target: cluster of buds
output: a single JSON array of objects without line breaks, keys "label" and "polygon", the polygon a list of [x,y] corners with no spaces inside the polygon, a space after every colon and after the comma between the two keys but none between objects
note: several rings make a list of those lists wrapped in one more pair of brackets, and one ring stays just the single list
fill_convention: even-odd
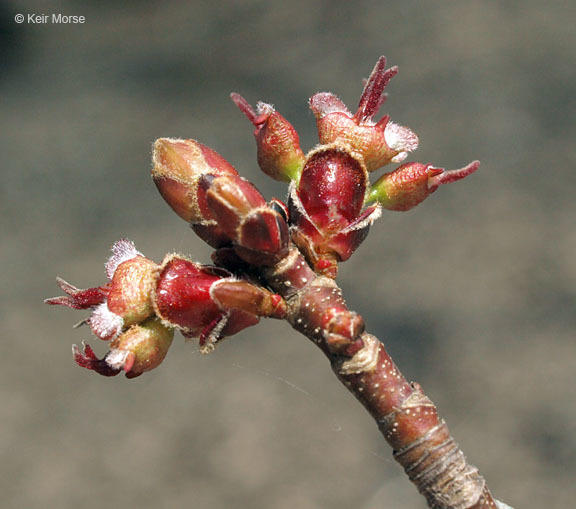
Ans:
[{"label": "cluster of buds", "polygon": [[290,182],[289,211],[291,238],[317,273],[334,278],[337,274],[338,263],[347,260],[364,240],[373,221],[379,217],[382,209],[406,211],[419,204],[442,184],[456,181],[475,171],[480,163],[474,162],[459,170],[447,171],[429,164],[409,163],[381,176],[374,184],[370,183],[369,174],[387,164],[402,162],[410,152],[418,148],[418,138],[411,130],[393,123],[386,114],[377,122],[374,118],[387,97],[384,91],[390,80],[398,71],[397,67],[386,69],[386,58],[381,56],[366,82],[356,111],[353,115],[340,99],[331,93],[322,92],[311,96],[309,104],[316,118],[320,144],[305,156],[301,150],[298,136],[292,125],[269,104],[259,102],[255,110],[239,94],[232,94],[232,99],[255,127],[254,133],[257,145],[259,165],[263,172],[276,179]]},{"label": "cluster of buds", "polygon": [[189,223],[196,233],[211,246],[218,249],[231,248],[246,263],[262,266],[272,265],[280,260],[287,252],[289,240],[288,228],[283,207],[278,208],[276,200],[268,204],[257,189],[248,181],[242,178],[227,161],[214,151],[194,140],[160,138],[154,144],[152,177],[163,198],[180,217]]},{"label": "cluster of buds", "polygon": [[[118,241],[106,266],[109,283],[82,291],[60,279],[59,283],[66,296],[47,299],[46,303],[93,310],[86,322],[97,337],[110,342],[110,351],[100,360],[86,344],[83,352],[74,347],[76,363],[109,377],[124,370],[130,378],[156,367],[164,359],[176,328],[187,337],[199,338],[202,351],[209,352],[217,341],[258,322],[260,317],[286,318],[288,307],[282,296],[271,292],[266,275],[287,267],[295,252],[304,256],[313,277],[336,278],[339,263],[348,259],[364,240],[373,221],[380,216],[382,209],[406,211],[419,204],[442,184],[453,182],[473,173],[480,163],[474,162],[459,170],[448,171],[428,164],[408,163],[370,183],[370,173],[389,163],[401,163],[418,145],[418,138],[411,130],[393,123],[388,115],[374,119],[387,95],[383,92],[398,68],[386,68],[386,59],[381,56],[366,82],[356,111],[353,115],[334,93],[317,93],[310,98],[310,107],[316,118],[320,144],[304,155],[296,130],[272,105],[260,102],[254,110],[240,94],[231,94],[232,99],[253,125],[259,166],[264,173],[277,180],[289,183],[287,205],[275,198],[269,202],[217,152],[192,139],[159,138],[154,144],[152,177],[162,197],[191,228],[216,251],[213,256],[214,266],[201,265],[178,255],[168,255],[160,265],[142,256],[130,241]],[[311,317],[308,321],[327,336],[341,337],[352,343],[364,326],[350,314],[336,308],[324,310],[327,322]],[[314,285],[308,274],[295,283],[286,280],[286,285],[305,293],[302,285]],[[345,334],[333,334],[333,329],[352,331]]]},{"label": "cluster of buds", "polygon": [[250,281],[239,279],[223,268],[198,264],[176,254],[167,255],[161,263],[157,264],[142,255],[129,240],[119,240],[112,248],[112,255],[105,265],[109,283],[95,288],[79,289],[59,278],[58,283],[66,295],[47,299],[46,304],[62,305],[75,309],[91,309],[93,314],[82,323],[88,324],[95,336],[110,343],[110,349],[103,359],[98,359],[89,345],[84,345],[84,352],[74,345],[73,354],[78,364],[106,376],[113,376],[124,370],[128,378],[133,378],[158,366],[164,359],[172,342],[175,329],[180,330],[186,338],[199,338],[201,351],[211,351],[217,341],[258,323],[260,317],[284,318],[286,314],[285,301],[279,296]]}]

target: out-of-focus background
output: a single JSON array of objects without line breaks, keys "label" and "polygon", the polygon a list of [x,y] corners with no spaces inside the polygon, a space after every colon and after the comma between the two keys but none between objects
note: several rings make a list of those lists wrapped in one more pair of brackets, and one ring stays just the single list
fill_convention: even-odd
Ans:
[{"label": "out-of-focus background", "polygon": [[[354,109],[365,78],[381,53],[401,69],[390,85],[385,111],[420,134],[421,148],[409,158],[454,169],[479,158],[482,170],[464,181],[444,188],[408,214],[385,213],[352,260],[341,267],[341,282],[351,307],[364,314],[369,330],[382,338],[408,378],[419,381],[436,403],[471,462],[479,467],[496,496],[517,508],[571,507],[576,493],[576,206],[575,91],[576,79],[576,9],[571,2],[513,2],[321,1],[61,1],[25,0],[0,3],[1,230],[0,489],[3,508],[97,508],[112,505],[128,508],[241,508],[422,509],[426,506],[393,459],[370,417],[335,379],[321,353],[282,322],[264,322],[221,344],[213,355],[205,357],[178,336],[163,366],[135,380],[103,378],[73,365],[69,345],[88,339],[100,355],[107,349],[85,329],[70,328],[87,314],[42,305],[42,298],[57,295],[56,274],[83,288],[104,283],[103,265],[113,241],[128,236],[146,256],[158,261],[171,250],[208,262],[210,252],[163,202],[149,177],[151,142],[160,136],[193,137],[219,151],[268,196],[284,196],[284,188],[258,172],[251,126],[228,98],[230,90],[274,104],[299,130],[305,150],[316,144],[314,120],[306,101],[316,91],[332,90]],[[17,13],[82,15],[86,23],[78,25],[15,23]]]}]

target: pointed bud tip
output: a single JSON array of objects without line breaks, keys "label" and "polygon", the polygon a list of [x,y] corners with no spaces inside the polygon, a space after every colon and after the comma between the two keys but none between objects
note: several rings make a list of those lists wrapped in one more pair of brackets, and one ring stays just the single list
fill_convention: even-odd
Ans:
[{"label": "pointed bud tip", "polygon": [[255,125],[256,113],[252,107],[244,97],[236,92],[232,92],[230,95],[231,99],[240,110],[248,119],[252,123]]},{"label": "pointed bud tip", "polygon": [[480,167],[480,161],[476,160],[462,168],[454,170],[446,170],[439,168],[430,167],[428,171],[429,178],[428,181],[428,189],[436,188],[441,185],[458,181],[474,173]]},{"label": "pointed bud tip", "polygon": [[397,65],[386,70],[385,68],[386,62],[386,58],[382,55],[376,63],[369,77],[366,81],[354,118],[360,122],[366,122],[371,120],[378,111],[382,103],[382,96],[386,87],[392,78],[397,74],[398,70]]},{"label": "pointed bud tip", "polygon": [[[191,140],[187,140],[174,138],[158,138],[153,145],[153,161],[152,176],[156,179],[157,177],[176,176],[181,178],[183,173],[186,173],[183,169],[186,165],[186,160],[190,158],[190,150],[194,148]],[[196,150],[196,154],[199,152]]]}]

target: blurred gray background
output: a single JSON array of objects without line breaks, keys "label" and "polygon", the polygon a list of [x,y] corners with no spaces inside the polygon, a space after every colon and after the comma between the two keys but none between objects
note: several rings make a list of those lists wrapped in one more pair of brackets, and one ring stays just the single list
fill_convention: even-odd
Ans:
[{"label": "blurred gray background", "polygon": [[[284,197],[284,188],[258,172],[251,126],[227,97],[230,90],[273,103],[299,130],[305,151],[316,144],[314,120],[306,101],[316,91],[332,90],[354,109],[365,78],[381,53],[400,68],[384,110],[420,134],[421,148],[409,159],[454,168],[480,158],[481,170],[461,183],[444,187],[413,212],[384,214],[353,259],[341,267],[341,282],[351,307],[364,314],[369,330],[382,338],[408,378],[420,382],[438,406],[471,462],[479,467],[496,496],[517,508],[572,507],[576,491],[576,296],[575,165],[576,8],[573,2],[421,1],[109,1],[24,1],[0,3],[1,243],[0,490],[3,508],[97,508],[111,505],[129,508],[425,508],[423,501],[401,471],[368,415],[335,379],[321,353],[282,322],[264,322],[225,342],[208,358],[178,337],[162,367],[135,380],[103,378],[73,365],[69,345],[88,339],[100,355],[107,349],[85,329],[70,328],[87,314],[42,305],[42,298],[57,295],[56,274],[83,288],[104,283],[103,265],[113,241],[128,236],[147,257],[160,261],[165,252],[178,251],[208,262],[210,252],[162,201],[149,177],[151,142],[161,136],[196,138],[221,153],[268,196]],[[85,15],[85,25],[16,24],[15,13]]]}]

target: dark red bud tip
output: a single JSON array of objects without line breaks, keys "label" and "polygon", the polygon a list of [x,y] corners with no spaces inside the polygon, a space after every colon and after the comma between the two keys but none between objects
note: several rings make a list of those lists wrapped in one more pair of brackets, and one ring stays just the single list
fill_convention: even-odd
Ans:
[{"label": "dark red bud tip", "polygon": [[379,108],[383,102],[382,95],[384,90],[393,76],[397,75],[398,69],[396,66],[386,70],[385,68],[386,62],[386,58],[381,56],[373,69],[371,74],[366,83],[360,99],[358,109],[353,117],[362,123],[370,119],[377,113]]},{"label": "dark red bud tip", "polygon": [[261,207],[266,207],[266,202],[257,189],[248,181],[238,176],[229,175],[217,177],[213,179],[203,177],[200,182],[200,186],[206,190],[206,202],[213,216],[224,231],[233,241],[237,241],[240,233],[238,229],[243,220],[252,212]]},{"label": "dark red bud tip", "polygon": [[91,347],[87,344],[83,342],[83,352],[81,352],[77,345],[73,345],[72,348],[73,356],[76,363],[81,367],[94,371],[103,376],[111,377],[116,375],[122,371],[121,369],[111,367],[106,361],[105,359],[98,359]]},{"label": "dark red bud tip", "polygon": [[429,172],[428,187],[435,190],[438,186],[458,181],[475,172],[480,167],[480,162],[476,160],[464,167],[456,170],[446,170],[439,168],[435,168],[431,167],[428,171]]},{"label": "dark red bud tip", "polygon": [[67,295],[45,299],[44,302],[50,305],[62,305],[70,308],[79,310],[84,309],[91,309],[105,301],[107,293],[106,287],[100,287],[90,288],[82,290],[75,287],[59,277],[57,279],[57,283],[60,287]]}]

